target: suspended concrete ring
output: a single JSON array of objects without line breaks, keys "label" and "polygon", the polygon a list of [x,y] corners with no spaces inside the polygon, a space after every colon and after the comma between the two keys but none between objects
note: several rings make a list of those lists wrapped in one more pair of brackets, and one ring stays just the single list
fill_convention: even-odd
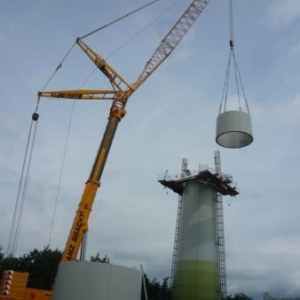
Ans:
[{"label": "suspended concrete ring", "polygon": [[249,113],[244,112],[240,111],[227,111],[218,115],[217,119],[216,136],[216,142],[221,146],[227,148],[242,148],[252,143],[253,139],[251,118]]}]

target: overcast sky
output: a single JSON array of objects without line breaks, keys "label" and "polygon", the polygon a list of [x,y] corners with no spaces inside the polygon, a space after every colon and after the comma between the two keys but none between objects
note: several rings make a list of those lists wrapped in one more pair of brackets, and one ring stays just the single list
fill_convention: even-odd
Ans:
[{"label": "overcast sky", "polygon": [[[170,276],[178,196],[172,192],[167,193],[156,179],[167,170],[172,174],[180,173],[182,157],[188,158],[190,170],[197,170],[200,163],[214,166],[214,150],[221,150],[222,171],[231,173],[241,193],[237,198],[224,198],[224,208],[228,294],[243,292],[259,300],[266,290],[275,296],[300,296],[300,230],[299,226],[300,130],[300,37],[300,0],[234,0],[234,24],[235,52],[252,117],[254,137],[253,145],[241,150],[231,150],[218,147],[215,142],[215,124],[221,98],[229,52],[228,1],[212,0],[193,27],[170,57],[139,89],[131,98],[127,107],[128,113],[121,122],[113,144],[91,216],[88,243],[88,255],[108,255],[113,263],[128,266],[142,266],[148,275],[159,279]],[[143,0],[122,1],[118,0],[46,0],[8,1],[2,0],[0,6],[0,76],[1,103],[0,116],[0,193],[1,197],[0,244],[6,251],[32,113],[35,108],[37,91],[42,89],[77,37],[106,24],[148,2]],[[39,107],[40,119],[37,132],[17,254],[21,255],[35,248],[42,249],[48,244],[51,232],[50,248],[63,249],[72,221],[106,124],[110,103],[101,101],[75,103],[71,100],[53,100],[43,99]],[[176,1],[164,0],[143,11],[86,39],[85,42],[106,59],[128,82],[134,82],[159,42],[190,2],[183,0],[154,22],[158,16]],[[107,87],[107,82],[81,50],[75,47],[47,89],[79,89],[88,77],[85,87],[102,89]],[[73,105],[74,111],[56,210],[54,228],[50,231],[69,123]]]}]

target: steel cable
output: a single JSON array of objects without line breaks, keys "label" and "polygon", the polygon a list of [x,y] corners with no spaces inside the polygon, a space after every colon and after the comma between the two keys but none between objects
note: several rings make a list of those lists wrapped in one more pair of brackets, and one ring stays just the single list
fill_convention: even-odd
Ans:
[{"label": "steel cable", "polygon": [[[12,256],[16,254],[18,243],[21,226],[21,224],[24,208],[27,188],[30,169],[33,151],[35,140],[38,122],[32,119],[31,122],[28,136],[25,149],[25,153],[22,168],[21,175],[19,181],[18,189],[14,211],[10,232],[8,245],[7,250],[7,255]],[[32,129],[34,129],[33,136],[32,133]],[[35,126],[33,125],[35,121]]]}]

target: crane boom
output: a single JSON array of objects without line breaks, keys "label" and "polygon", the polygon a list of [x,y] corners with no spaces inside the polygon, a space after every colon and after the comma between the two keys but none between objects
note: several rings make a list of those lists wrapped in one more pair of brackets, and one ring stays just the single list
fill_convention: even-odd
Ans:
[{"label": "crane boom", "polygon": [[126,82],[126,80],[115,70],[99,55],[89,47],[81,40],[83,39],[78,38],[76,42],[87,55],[99,69],[109,80],[115,89],[122,90],[124,90],[124,88],[122,89],[122,84],[127,90],[131,88],[130,84]]},{"label": "crane boom", "polygon": [[112,100],[116,97],[114,96],[118,93],[116,91],[108,90],[85,90],[82,89],[78,90],[67,90],[39,92],[38,95],[39,97],[58,98],[70,99],[85,100]]},{"label": "crane boom", "polygon": [[134,84],[128,84],[123,77],[100,56],[84,43],[79,37],[76,42],[98,68],[108,79],[112,86],[113,90],[88,90],[46,91],[38,92],[38,99],[41,97],[76,99],[86,100],[93,99],[112,100],[108,122],[102,138],[102,140],[91,171],[89,179],[88,179],[77,210],[62,257],[62,261],[67,261],[76,260],[78,253],[81,244],[85,233],[88,229],[88,223],[89,217],[96,195],[98,189],[101,184],[100,182],[113,139],[120,121],[126,114],[125,108],[129,98],[145,81],[165,60],[173,51],[207,5],[212,0],[193,0],[191,4],[163,39],[150,59],[147,63],[144,69]]},{"label": "crane boom", "polygon": [[133,88],[136,89],[157,69],[172,52],[180,42],[181,40],[188,31],[207,5],[211,0],[194,0],[171,29],[163,39],[146,65],[144,69],[140,75],[137,80],[133,85]]}]

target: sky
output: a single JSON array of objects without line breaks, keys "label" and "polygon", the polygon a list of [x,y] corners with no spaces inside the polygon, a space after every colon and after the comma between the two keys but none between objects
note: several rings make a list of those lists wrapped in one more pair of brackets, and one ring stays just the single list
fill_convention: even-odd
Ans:
[{"label": "sky", "polygon": [[[300,230],[299,222],[300,134],[300,74],[299,70],[300,50],[299,28],[300,24],[300,0],[233,0],[233,16],[235,52],[252,118],[254,141],[250,146],[237,150],[222,148],[215,143],[215,129],[229,54],[228,0],[212,0],[188,33],[172,54],[132,96],[127,104],[127,114],[120,124],[106,165],[89,223],[87,256],[99,254],[109,256],[112,263],[127,266],[142,266],[149,277],[160,279],[170,276],[178,196],[171,191],[167,192],[158,182],[158,176],[168,170],[169,174],[180,174],[182,158],[188,158],[190,170],[198,170],[199,164],[214,167],[214,150],[220,150],[223,171],[232,175],[241,194],[234,198],[223,197],[224,206],[227,282],[228,294],[243,293],[260,300],[265,291],[276,297],[300,297]],[[0,246],[6,251],[32,114],[36,108],[37,92],[42,89],[77,38],[147,3],[143,0],[87,0],[48,0],[4,1],[0,2],[0,77],[0,137],[1,141],[0,154]],[[105,101],[79,101],[42,99],[39,108],[39,119],[31,164],[18,246],[17,255],[27,253],[35,248],[42,249],[49,244],[52,249],[63,249],[81,196],[107,121],[110,103]],[[188,5],[189,1],[162,0],[152,6],[83,40],[103,57],[131,84],[135,81],[160,41]],[[107,82],[81,50],[75,46],[45,90],[89,88],[106,89]]]}]

